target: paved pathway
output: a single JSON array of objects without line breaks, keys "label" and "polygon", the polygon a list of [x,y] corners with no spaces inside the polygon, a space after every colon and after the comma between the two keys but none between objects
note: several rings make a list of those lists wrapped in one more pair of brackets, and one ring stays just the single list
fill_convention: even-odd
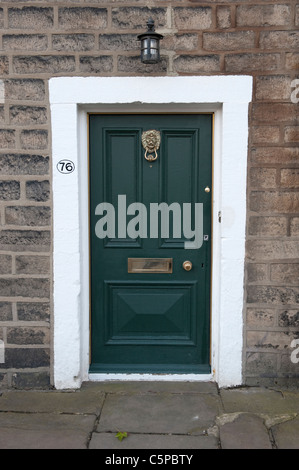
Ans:
[{"label": "paved pathway", "polygon": [[[101,449],[105,452],[115,451],[114,458],[119,450],[148,449],[172,450],[170,454],[179,454],[180,449],[191,449],[195,452],[200,449],[299,449],[299,390],[292,391],[257,388],[218,389],[214,383],[148,382],[108,382],[84,384],[79,391],[0,391],[0,449]],[[127,436],[121,441],[115,436],[119,432],[126,432]]]}]

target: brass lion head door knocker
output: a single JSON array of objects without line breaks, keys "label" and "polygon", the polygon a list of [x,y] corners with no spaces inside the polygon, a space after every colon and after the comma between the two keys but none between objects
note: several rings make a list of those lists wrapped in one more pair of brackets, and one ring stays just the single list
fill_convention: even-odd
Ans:
[{"label": "brass lion head door knocker", "polygon": [[[161,141],[161,136],[159,131],[155,130],[149,130],[142,133],[142,144],[145,150],[145,156],[144,154],[145,159],[151,162],[156,160],[158,156],[157,154],[157,150],[159,149]],[[152,154],[154,153],[155,155]]]}]

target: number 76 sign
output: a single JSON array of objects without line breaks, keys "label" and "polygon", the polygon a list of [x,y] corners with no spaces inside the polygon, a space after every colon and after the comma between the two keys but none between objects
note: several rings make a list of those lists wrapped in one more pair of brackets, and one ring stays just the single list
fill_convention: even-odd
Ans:
[{"label": "number 76 sign", "polygon": [[69,160],[63,159],[65,160],[60,160],[56,166],[59,172],[63,174],[68,174],[72,173],[75,169],[75,166],[73,162]]}]

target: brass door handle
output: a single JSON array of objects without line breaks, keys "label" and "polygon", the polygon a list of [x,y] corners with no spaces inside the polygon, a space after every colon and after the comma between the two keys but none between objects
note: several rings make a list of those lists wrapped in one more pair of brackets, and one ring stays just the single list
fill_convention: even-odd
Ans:
[{"label": "brass door handle", "polygon": [[190,261],[186,261],[183,263],[183,267],[186,271],[190,271],[192,268],[192,263]]},{"label": "brass door handle", "polygon": [[205,187],[205,192],[208,193],[210,192],[210,187],[206,186],[208,187]]}]

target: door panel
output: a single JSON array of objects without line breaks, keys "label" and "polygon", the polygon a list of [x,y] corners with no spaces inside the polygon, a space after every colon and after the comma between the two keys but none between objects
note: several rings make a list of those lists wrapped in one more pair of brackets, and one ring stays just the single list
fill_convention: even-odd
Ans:
[{"label": "door panel", "polygon": [[[212,115],[90,115],[90,230],[91,238],[90,251],[91,273],[91,372],[151,372],[206,373],[210,371],[210,300],[211,248],[211,193],[206,193],[204,188],[212,185]],[[187,202],[192,204],[189,208],[192,223],[189,230],[195,229],[194,204],[203,203],[203,231],[208,238],[199,249],[185,249],[184,219]],[[162,138],[157,160],[150,162],[144,158],[145,151],[142,145],[142,133],[150,129],[158,130]],[[114,233],[102,239],[95,228],[99,222],[106,231],[108,222],[104,226],[103,221],[108,212],[97,209],[104,202],[111,204],[114,211]],[[169,228],[167,237],[162,230],[160,212],[152,212],[152,205],[166,203]],[[128,258],[147,258],[145,272],[128,272]],[[171,259],[172,269],[162,272],[157,269],[157,259]],[[185,271],[182,266],[184,260],[190,260],[193,266],[191,271]],[[130,225],[135,228],[136,236],[132,237],[127,231]],[[158,220],[157,230],[151,233],[153,222]],[[141,203],[143,208],[136,210],[134,203]],[[136,265],[140,267],[144,263],[137,261]],[[142,222],[143,232],[139,231]]]}]

